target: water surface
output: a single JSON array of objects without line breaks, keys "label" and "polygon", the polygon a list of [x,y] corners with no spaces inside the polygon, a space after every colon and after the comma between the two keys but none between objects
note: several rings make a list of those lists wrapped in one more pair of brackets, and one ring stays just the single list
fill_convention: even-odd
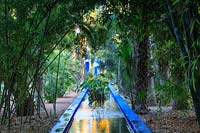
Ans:
[{"label": "water surface", "polygon": [[73,120],[72,125],[69,130],[68,132],[71,133],[130,133],[129,129],[128,131],[128,126],[121,111],[119,110],[111,95],[101,106],[99,105],[95,105],[95,103],[92,105],[87,104],[89,103],[87,96],[86,96],[85,100],[82,102],[80,107],[76,113]]}]

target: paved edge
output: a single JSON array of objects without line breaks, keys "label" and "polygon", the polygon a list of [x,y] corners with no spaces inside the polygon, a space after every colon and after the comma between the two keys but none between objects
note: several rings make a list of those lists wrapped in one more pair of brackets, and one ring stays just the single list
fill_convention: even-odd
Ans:
[{"label": "paved edge", "polygon": [[67,131],[70,127],[73,120],[73,118],[78,109],[81,104],[82,101],[86,94],[88,90],[89,89],[84,89],[75,99],[72,103],[67,109],[55,123],[53,127],[50,129],[49,133],[62,133],[67,132]]},{"label": "paved edge", "polygon": [[133,131],[133,132],[138,133],[150,133],[152,132],[148,127],[143,121],[143,120],[139,118],[139,117],[129,106],[122,98],[115,90],[111,84],[109,84],[110,92],[118,106],[123,113],[129,125]]}]

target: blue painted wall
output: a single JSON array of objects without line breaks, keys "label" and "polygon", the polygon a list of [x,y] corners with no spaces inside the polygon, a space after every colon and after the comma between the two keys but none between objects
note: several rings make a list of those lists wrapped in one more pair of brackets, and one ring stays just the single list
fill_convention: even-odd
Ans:
[{"label": "blue painted wall", "polygon": [[88,55],[85,55],[85,73],[88,73],[90,70],[90,64]]},{"label": "blue painted wall", "polygon": [[89,62],[90,61],[86,62],[85,63],[85,73],[88,73],[90,68],[89,65],[90,65]]}]

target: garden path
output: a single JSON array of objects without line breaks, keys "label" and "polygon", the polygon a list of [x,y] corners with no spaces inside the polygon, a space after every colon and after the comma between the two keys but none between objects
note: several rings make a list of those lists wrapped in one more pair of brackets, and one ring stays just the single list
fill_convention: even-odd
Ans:
[{"label": "garden path", "polygon": [[26,120],[26,117],[23,117],[24,121],[22,125],[21,123],[21,119],[20,117],[16,117],[12,118],[12,123],[11,128],[9,131],[6,126],[0,126],[0,133],[47,133],[51,128],[59,117],[62,115],[67,108],[73,101],[78,95],[78,94],[73,92],[71,93],[65,94],[62,98],[58,98],[56,102],[56,117],[58,118],[53,118],[53,104],[49,103],[45,103],[46,108],[48,112],[51,116],[52,117],[47,118],[44,110],[41,110],[41,118],[38,118],[35,114],[32,118],[31,116],[31,123],[30,123]]}]

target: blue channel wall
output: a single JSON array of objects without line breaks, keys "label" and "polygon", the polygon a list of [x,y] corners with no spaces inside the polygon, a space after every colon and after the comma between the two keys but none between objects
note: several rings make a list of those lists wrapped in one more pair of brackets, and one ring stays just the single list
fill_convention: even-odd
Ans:
[{"label": "blue channel wall", "polygon": [[81,104],[82,101],[85,96],[87,91],[88,91],[88,89],[84,89],[77,97],[68,108],[56,122],[52,128],[49,132],[50,133],[63,133],[67,132],[67,129],[68,131],[70,127],[73,120],[74,116],[78,109]]},{"label": "blue channel wall", "polygon": [[129,106],[121,97],[115,90],[111,84],[109,84],[110,92],[118,106],[123,113],[129,125],[133,131],[135,133],[151,133],[151,131],[147,126],[139,117]]}]

